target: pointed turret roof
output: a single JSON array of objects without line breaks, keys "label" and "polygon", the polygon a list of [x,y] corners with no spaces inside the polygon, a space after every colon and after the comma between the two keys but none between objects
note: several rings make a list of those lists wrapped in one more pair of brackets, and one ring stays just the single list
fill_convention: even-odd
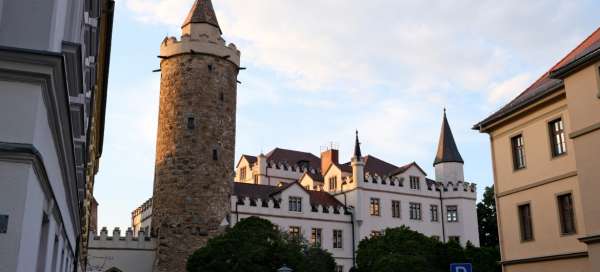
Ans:
[{"label": "pointed turret roof", "polygon": [[182,26],[182,28],[191,23],[204,23],[212,25],[216,27],[221,31],[213,6],[211,0],[196,0]]},{"label": "pointed turret roof", "polygon": [[356,129],[356,135],[355,142],[354,153],[353,153],[355,158],[361,159],[362,155],[361,154],[360,144],[358,136],[358,132]]},{"label": "pointed turret roof", "polygon": [[446,115],[446,110],[444,109],[443,121],[439,140],[437,152],[433,165],[445,162],[455,162],[464,163],[464,162],[459,152],[457,147],[449,124]]}]

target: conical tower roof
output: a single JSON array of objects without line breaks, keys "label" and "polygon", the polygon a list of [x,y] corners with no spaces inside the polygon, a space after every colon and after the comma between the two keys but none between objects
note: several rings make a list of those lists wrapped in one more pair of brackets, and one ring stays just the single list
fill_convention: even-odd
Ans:
[{"label": "conical tower roof", "polygon": [[355,145],[354,150],[354,157],[360,160],[362,156],[361,152],[359,139],[358,136],[358,131],[356,131]]},{"label": "conical tower roof", "polygon": [[446,115],[446,111],[444,110],[443,120],[438,146],[437,153],[433,165],[446,162],[453,162],[464,163],[464,162],[459,152],[456,144],[449,124]]},{"label": "conical tower roof", "polygon": [[212,25],[216,27],[221,31],[214,9],[211,0],[196,0],[182,26],[182,28],[191,23],[204,23]]}]

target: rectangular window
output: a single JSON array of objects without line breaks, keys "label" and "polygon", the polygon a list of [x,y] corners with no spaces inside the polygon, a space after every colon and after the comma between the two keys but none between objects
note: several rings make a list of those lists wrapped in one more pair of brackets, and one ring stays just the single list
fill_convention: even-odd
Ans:
[{"label": "rectangular window", "polygon": [[522,135],[518,135],[511,138],[512,151],[513,155],[513,165],[515,170],[526,168],[525,167],[524,148],[523,139]]},{"label": "rectangular window", "polygon": [[322,229],[320,228],[312,228],[311,235],[311,244],[316,247],[320,247],[321,246],[322,238]]},{"label": "rectangular window", "polygon": [[410,183],[410,188],[416,190],[420,190],[420,178],[416,176],[411,176],[409,177]]},{"label": "rectangular window", "polygon": [[335,177],[330,177],[329,180],[329,189],[330,191],[334,191],[337,190],[337,176],[333,176]]},{"label": "rectangular window", "polygon": [[419,203],[410,203],[409,208],[410,206],[410,219],[415,220],[420,220],[422,219],[421,214],[421,204]]},{"label": "rectangular window", "polygon": [[559,156],[566,153],[566,145],[564,127],[563,122],[561,118],[552,121],[548,124],[551,144],[552,153],[553,157]]},{"label": "rectangular window", "polygon": [[460,243],[460,236],[448,236],[448,240],[450,241],[454,241],[458,243]]},{"label": "rectangular window", "polygon": [[254,184],[259,184],[259,175],[254,175]]},{"label": "rectangular window", "polygon": [[343,244],[342,243],[342,230],[333,230],[333,248],[342,248]]},{"label": "rectangular window", "polygon": [[440,236],[436,235],[432,235],[431,238],[435,240],[440,241]]},{"label": "rectangular window", "polygon": [[375,216],[380,216],[380,199],[378,198],[371,198],[370,201],[370,215]]},{"label": "rectangular window", "polygon": [[290,226],[289,228],[289,232],[290,236],[294,239],[299,239],[300,237],[300,227],[298,226]]},{"label": "rectangular window", "polygon": [[302,212],[302,198],[300,197],[289,196],[289,211],[300,212]]},{"label": "rectangular window", "polygon": [[533,240],[533,235],[532,220],[531,215],[530,204],[524,204],[519,206],[518,205],[519,220],[520,224],[521,236],[521,240],[524,241],[529,241]]},{"label": "rectangular window", "polygon": [[240,170],[240,180],[244,181],[246,178],[246,167],[242,167]]},{"label": "rectangular window", "polygon": [[438,222],[439,218],[438,213],[438,206],[436,205],[431,205],[430,207],[431,217],[431,221],[434,222]]},{"label": "rectangular window", "polygon": [[392,200],[392,217],[395,218],[400,218],[401,216],[401,208],[400,201],[394,200]]},{"label": "rectangular window", "polygon": [[453,206],[447,206],[447,222],[458,222],[458,209],[456,205],[451,205]]},{"label": "rectangular window", "polygon": [[572,234],[576,233],[573,204],[572,197],[572,193],[561,195],[557,197],[561,227],[561,234]]},{"label": "rectangular window", "polygon": [[344,272],[343,267],[342,265],[336,265],[335,270],[335,272]]}]

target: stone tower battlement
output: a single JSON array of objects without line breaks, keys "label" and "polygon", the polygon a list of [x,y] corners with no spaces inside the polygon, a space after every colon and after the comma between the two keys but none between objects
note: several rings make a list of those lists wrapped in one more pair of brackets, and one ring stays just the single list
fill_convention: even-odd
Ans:
[{"label": "stone tower battlement", "polygon": [[226,41],[221,36],[217,28],[210,25],[202,25],[193,27],[193,32],[183,34],[179,40],[175,37],[166,37],[161,44],[160,51],[160,58],[166,58],[181,54],[186,54],[193,53],[217,56],[227,60],[239,67],[240,65],[240,52],[233,43],[226,45]]},{"label": "stone tower battlement", "polygon": [[153,271],[185,271],[186,258],[221,232],[221,223],[228,220],[231,208],[229,204],[232,191],[235,139],[237,91],[237,77],[239,72],[240,53],[233,44],[226,46],[210,0],[196,0],[182,28],[181,40],[172,37],[164,39],[160,46],[161,69],[160,102],[156,148],[154,188],[152,202],[151,233],[157,241],[157,249]]}]

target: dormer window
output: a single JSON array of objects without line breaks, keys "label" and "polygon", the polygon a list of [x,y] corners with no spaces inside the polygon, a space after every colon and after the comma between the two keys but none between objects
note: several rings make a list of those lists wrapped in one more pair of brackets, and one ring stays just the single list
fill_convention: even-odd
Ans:
[{"label": "dormer window", "polygon": [[291,196],[289,198],[289,211],[298,212],[302,212],[302,199],[301,197]]},{"label": "dormer window", "polygon": [[416,176],[410,176],[409,181],[410,179],[410,188],[414,190],[420,190],[420,178]]},{"label": "dormer window", "polygon": [[329,190],[332,191],[336,191],[337,189],[337,176],[334,176],[329,178]]}]

